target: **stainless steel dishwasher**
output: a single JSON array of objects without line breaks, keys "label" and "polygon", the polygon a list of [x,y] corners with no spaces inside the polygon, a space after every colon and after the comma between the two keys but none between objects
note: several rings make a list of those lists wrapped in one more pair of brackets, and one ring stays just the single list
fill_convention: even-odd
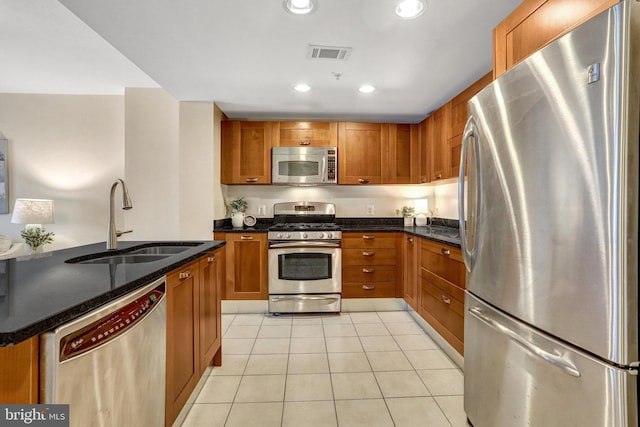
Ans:
[{"label": "stainless steel dishwasher", "polygon": [[102,426],[106,427],[131,425],[155,427],[164,425],[165,414],[166,328],[165,277],[158,280],[53,331],[41,336],[41,352],[43,359],[41,366],[43,383],[41,400],[45,403],[70,404],[70,426]]}]

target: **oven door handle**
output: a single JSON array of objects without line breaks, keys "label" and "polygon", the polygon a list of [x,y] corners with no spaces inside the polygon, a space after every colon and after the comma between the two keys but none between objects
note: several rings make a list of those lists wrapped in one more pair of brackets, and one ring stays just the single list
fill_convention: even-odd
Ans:
[{"label": "oven door handle", "polygon": [[276,302],[292,300],[330,300],[328,301],[334,300],[338,300],[341,298],[337,297],[318,296],[308,295],[297,295],[293,296],[272,297],[271,302]]},{"label": "oven door handle", "polygon": [[340,242],[307,241],[301,241],[299,242],[270,243],[269,246],[270,249],[275,248],[291,248],[298,247],[302,248],[307,247],[315,247],[322,248],[320,247],[333,248],[340,248]]}]

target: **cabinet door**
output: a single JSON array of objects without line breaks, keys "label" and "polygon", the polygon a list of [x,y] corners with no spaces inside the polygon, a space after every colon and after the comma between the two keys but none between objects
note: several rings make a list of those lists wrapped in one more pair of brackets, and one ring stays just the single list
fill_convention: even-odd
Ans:
[{"label": "cabinet door", "polygon": [[395,184],[413,184],[419,182],[419,152],[418,125],[412,124],[389,124],[389,176],[388,183]]},{"label": "cabinet door", "polygon": [[39,403],[38,397],[39,383],[39,336],[35,336],[12,346],[0,347],[0,385],[0,401],[4,404],[35,404]]},{"label": "cabinet door", "polygon": [[223,121],[221,136],[221,179],[223,184],[271,184],[271,122]]},{"label": "cabinet door", "polygon": [[404,235],[403,242],[403,268],[404,272],[403,295],[404,300],[412,308],[417,311],[418,291],[417,287],[418,267],[417,261],[418,253],[418,239],[412,236]]},{"label": "cabinet door", "polygon": [[235,233],[226,233],[226,255],[227,259],[226,266],[226,286],[225,299],[234,300],[248,300],[267,299],[268,295],[267,254],[268,248],[267,233],[249,233],[245,234]]},{"label": "cabinet door", "polygon": [[386,182],[388,174],[388,124],[341,122],[338,126],[338,184],[381,184]]},{"label": "cabinet door", "polygon": [[418,130],[419,152],[419,183],[426,183],[430,182],[433,175],[432,170],[432,150],[431,146],[433,137],[432,133],[433,127],[433,114],[423,120],[419,125]]},{"label": "cabinet door", "polygon": [[224,282],[219,282],[220,270],[224,270],[225,255],[223,247],[207,255],[199,260],[200,279],[199,294],[199,322],[200,350],[200,374],[202,374],[210,363],[219,366],[221,362],[220,352],[221,342],[221,326],[219,321],[221,313],[220,284]]},{"label": "cabinet door", "polygon": [[272,130],[272,146],[293,147],[337,147],[337,122],[274,122]]},{"label": "cabinet door", "polygon": [[450,171],[450,167],[448,143],[448,132],[449,128],[448,124],[450,103],[448,103],[433,113],[432,126],[432,175],[432,181],[444,179],[448,177]]},{"label": "cabinet door", "polygon": [[619,2],[619,0],[526,0],[494,29],[494,77],[496,78],[533,53],[587,20]]},{"label": "cabinet door", "polygon": [[198,304],[199,296],[198,282],[199,278],[198,271],[199,265],[197,261],[168,274],[166,283],[167,313],[167,324],[166,409],[166,425],[171,425],[184,405],[198,381],[200,376],[199,355],[199,322],[198,318],[199,308]]}]

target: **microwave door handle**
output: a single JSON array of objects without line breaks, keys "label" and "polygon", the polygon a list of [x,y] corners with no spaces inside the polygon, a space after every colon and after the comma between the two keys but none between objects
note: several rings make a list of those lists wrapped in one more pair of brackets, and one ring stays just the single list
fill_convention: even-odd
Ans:
[{"label": "microwave door handle", "polygon": [[322,158],[322,165],[321,170],[322,176],[322,182],[326,182],[327,172],[326,173],[327,163],[327,158],[328,157],[324,156]]}]

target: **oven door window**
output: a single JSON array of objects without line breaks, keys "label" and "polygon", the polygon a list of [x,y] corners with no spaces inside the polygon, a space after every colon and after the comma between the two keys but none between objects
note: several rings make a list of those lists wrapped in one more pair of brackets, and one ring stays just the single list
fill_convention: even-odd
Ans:
[{"label": "oven door window", "polygon": [[320,280],[332,278],[332,258],[331,254],[315,253],[290,253],[278,255],[278,277],[282,280]]},{"label": "oven door window", "polygon": [[320,176],[320,162],[313,160],[292,160],[288,161],[278,161],[278,171],[279,175],[284,176],[295,177],[316,176]]}]

